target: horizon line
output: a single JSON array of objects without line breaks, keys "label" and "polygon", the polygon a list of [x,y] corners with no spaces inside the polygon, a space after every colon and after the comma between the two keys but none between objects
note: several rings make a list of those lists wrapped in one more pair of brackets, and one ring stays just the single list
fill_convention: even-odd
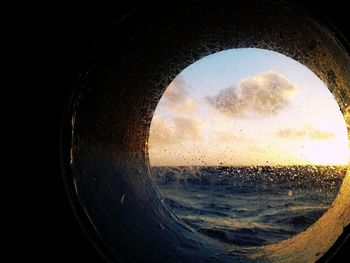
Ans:
[{"label": "horizon line", "polygon": [[348,164],[303,164],[283,165],[263,165],[265,164],[259,165],[151,165],[150,163],[150,167],[293,167],[297,166],[302,167],[308,167],[312,166],[321,167],[346,167],[350,165]]}]

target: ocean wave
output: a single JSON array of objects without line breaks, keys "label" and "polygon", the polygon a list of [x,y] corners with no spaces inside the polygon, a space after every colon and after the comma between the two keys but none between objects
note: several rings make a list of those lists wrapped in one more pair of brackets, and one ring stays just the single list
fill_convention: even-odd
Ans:
[{"label": "ocean wave", "polygon": [[230,191],[244,193],[248,191],[276,191],[287,190],[286,194],[292,189],[296,188],[301,189],[318,189],[325,192],[338,191],[341,183],[346,173],[346,169],[342,167],[337,168],[330,166],[289,166],[285,167],[152,167],[151,171],[158,184],[162,185],[172,183],[190,184],[203,186],[214,185],[220,185],[225,187],[226,191]]},{"label": "ocean wave", "polygon": [[213,238],[225,243],[248,247],[253,247],[265,245],[273,243],[278,242],[280,238],[284,238],[288,237],[291,233],[282,229],[277,231],[272,232],[262,228],[247,228],[229,229],[207,228],[199,228],[198,231],[199,232]]},{"label": "ocean wave", "polygon": [[297,206],[294,206],[290,207],[290,211],[294,212],[298,211],[313,210],[319,210],[324,211],[328,209],[329,207],[329,205],[301,205]]},{"label": "ocean wave", "polygon": [[[178,168],[162,168],[162,172],[157,179],[158,187],[165,202],[178,218],[199,232],[209,237],[226,243],[249,247],[271,244],[290,237],[304,230],[316,221],[328,208],[336,196],[336,191],[328,189],[327,183],[323,184],[319,183],[320,170],[313,170],[314,174],[297,177],[293,182],[284,186],[282,182],[288,182],[288,171],[285,179],[278,178],[277,174],[272,175],[273,180],[266,183],[263,172],[254,176],[252,172],[258,170],[250,170],[244,176],[244,169],[230,168],[224,173],[223,169],[205,168],[196,169]],[[341,177],[334,177],[332,182],[335,189],[339,189],[341,182]],[[326,171],[321,171],[322,173],[326,175]]]}]

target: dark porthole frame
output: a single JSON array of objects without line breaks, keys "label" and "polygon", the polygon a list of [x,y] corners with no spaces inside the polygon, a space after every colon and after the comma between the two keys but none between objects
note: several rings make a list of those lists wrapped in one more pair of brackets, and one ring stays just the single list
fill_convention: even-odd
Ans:
[{"label": "dark porthole frame", "polygon": [[[248,3],[224,1],[220,4],[192,2],[186,3],[186,10],[181,5],[171,6],[158,2],[147,8],[130,14],[122,23],[113,25],[100,39],[78,79],[63,120],[61,150],[62,164],[65,183],[73,208],[83,228],[92,242],[108,262],[180,262],[203,262],[209,260],[232,261],[231,253],[210,240],[194,233],[165,207],[148,171],[146,140],[152,113],[165,88],[182,69],[205,56],[225,49],[241,47],[253,47],[270,49],[285,54],[307,66],[323,80],[334,94],[344,114],[348,111],[349,100],[348,45],[345,39],[335,37],[328,25],[316,18],[307,15],[297,7],[274,1],[252,1]],[[259,259],[281,261],[286,259],[297,260],[296,255],[257,252]],[[320,251],[313,253],[321,261],[336,248],[331,248],[327,251]],[[348,196],[349,178],[348,173],[343,185],[343,196]],[[349,205],[345,205],[340,215],[349,215]],[[134,236],[141,236],[143,241],[151,240],[153,244],[136,240]],[[125,209],[126,202],[131,202],[133,209]],[[97,176],[105,173],[110,175],[102,179]],[[147,197],[143,202],[138,202],[142,197]],[[127,220],[134,220],[131,227]],[[112,128],[111,120],[116,120]],[[167,227],[176,223],[176,227]]]}]

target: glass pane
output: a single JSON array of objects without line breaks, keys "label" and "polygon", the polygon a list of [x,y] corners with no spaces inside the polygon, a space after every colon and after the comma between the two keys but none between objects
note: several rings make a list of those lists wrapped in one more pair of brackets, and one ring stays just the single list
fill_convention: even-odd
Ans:
[{"label": "glass pane", "polygon": [[337,194],[345,174],[349,156],[347,130],[344,118],[335,99],[324,83],[304,65],[282,54],[264,49],[246,48],[227,50],[207,56],[191,65],[181,72],[166,89],[156,108],[151,125],[148,145],[149,149],[149,159],[153,175],[165,202],[177,216],[197,231],[222,242],[242,246],[258,246],[270,244],[290,237],[304,230],[311,225],[329,208]]}]

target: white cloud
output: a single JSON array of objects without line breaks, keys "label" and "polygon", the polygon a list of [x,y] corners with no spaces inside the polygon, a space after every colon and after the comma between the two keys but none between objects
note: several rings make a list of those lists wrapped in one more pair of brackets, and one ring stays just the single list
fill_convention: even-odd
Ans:
[{"label": "white cloud", "polygon": [[186,89],[186,83],[181,75],[178,75],[171,83],[165,91],[162,98],[164,98],[170,106],[171,105],[181,103],[185,100],[188,94],[187,90]]},{"label": "white cloud", "polygon": [[149,140],[150,138],[150,144],[166,145],[172,143],[171,139],[174,135],[174,131],[172,127],[161,117],[157,116],[154,116],[154,117],[151,124],[150,131]]},{"label": "white cloud", "polygon": [[173,119],[173,121],[176,127],[175,130],[175,138],[177,138],[177,140],[181,140],[186,139],[196,140],[201,138],[201,130],[203,125],[201,121],[179,116]]},{"label": "white cloud", "polygon": [[222,90],[215,96],[207,98],[210,104],[222,113],[229,116],[234,117],[245,115],[247,113],[252,113],[259,116],[264,116],[275,115],[285,108],[290,105],[291,97],[299,90],[289,82],[285,77],[278,73],[272,71],[260,73],[259,75],[245,79],[242,79],[236,87],[229,87]]},{"label": "white cloud", "polygon": [[201,138],[203,123],[200,121],[189,118],[178,116],[173,118],[172,123],[167,122],[165,119],[159,116],[155,116],[152,121],[151,127],[150,129],[149,144],[153,146],[158,145],[163,145],[163,146],[176,144],[182,142],[186,140],[198,140]]},{"label": "white cloud", "polygon": [[321,140],[328,140],[336,136],[333,132],[322,130],[321,130],[317,128],[310,125],[305,125],[301,128],[288,128],[280,129],[277,133],[278,136],[285,139],[302,139]]},{"label": "white cloud", "polygon": [[192,99],[189,95],[186,82],[183,79],[181,75],[178,75],[172,82],[168,87],[164,93],[160,101],[158,106],[160,110],[164,109],[175,114],[189,117],[193,115],[197,110],[197,102]]}]

